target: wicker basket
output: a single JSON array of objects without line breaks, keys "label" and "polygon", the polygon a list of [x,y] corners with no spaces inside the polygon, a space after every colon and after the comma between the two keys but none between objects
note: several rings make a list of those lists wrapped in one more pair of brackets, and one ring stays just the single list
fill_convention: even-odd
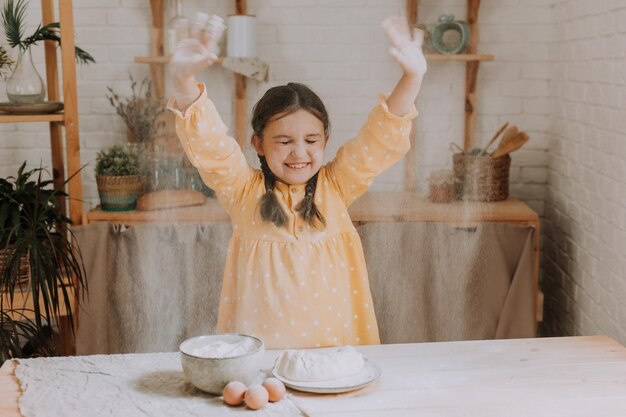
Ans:
[{"label": "wicker basket", "polygon": [[488,156],[475,156],[459,153],[453,155],[454,179],[454,190],[455,198],[460,199],[474,201],[494,201],[507,200],[509,193],[509,172],[511,159],[508,154],[495,158]]},{"label": "wicker basket", "polygon": [[123,211],[134,210],[136,205],[137,200],[143,188],[138,174],[132,176],[96,176],[97,185],[101,203],[102,210],[109,211]]}]

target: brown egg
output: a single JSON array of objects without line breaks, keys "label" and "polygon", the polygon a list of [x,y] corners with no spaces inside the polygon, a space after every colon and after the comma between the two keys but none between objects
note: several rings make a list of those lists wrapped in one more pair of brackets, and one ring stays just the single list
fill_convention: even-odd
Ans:
[{"label": "brown egg", "polygon": [[259,385],[251,385],[245,393],[244,398],[245,403],[247,407],[251,409],[256,410],[264,406],[268,402],[269,396],[268,392],[263,386]]},{"label": "brown egg", "polygon": [[279,380],[276,378],[271,377],[264,380],[263,385],[268,392],[269,396],[269,401],[274,402],[279,401],[285,397],[286,391],[285,385]]},{"label": "brown egg", "polygon": [[240,405],[244,400],[244,395],[247,389],[247,386],[241,382],[237,381],[232,381],[225,386],[223,390],[223,398],[225,403],[229,405],[236,406]]}]

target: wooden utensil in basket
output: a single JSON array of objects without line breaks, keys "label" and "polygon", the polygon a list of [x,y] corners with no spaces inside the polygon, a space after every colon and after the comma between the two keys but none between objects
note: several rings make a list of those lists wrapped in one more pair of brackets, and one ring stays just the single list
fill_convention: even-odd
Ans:
[{"label": "wooden utensil in basket", "polygon": [[492,158],[496,158],[512,152],[518,149],[526,143],[529,139],[529,135],[525,132],[520,132],[514,136],[508,137],[504,137],[500,143],[499,143],[498,147],[491,155]]},{"label": "wooden utensil in basket", "polygon": [[500,135],[507,127],[509,123],[507,121],[494,135],[491,139],[487,144],[487,145],[483,147],[480,151],[478,155],[486,155],[487,150],[491,145]]}]

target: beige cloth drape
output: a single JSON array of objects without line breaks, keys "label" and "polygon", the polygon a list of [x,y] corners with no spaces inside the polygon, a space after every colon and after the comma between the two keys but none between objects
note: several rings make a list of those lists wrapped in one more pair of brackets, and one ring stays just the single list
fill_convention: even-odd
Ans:
[{"label": "beige cloth drape", "polygon": [[85,261],[88,283],[88,299],[82,300],[78,318],[77,354],[176,351],[180,342],[189,336],[214,332],[228,240],[231,233],[230,223],[219,223],[203,226],[191,224],[165,225],[142,225],[126,228],[105,223],[96,223],[78,227],[74,231]]},{"label": "beige cloth drape", "polygon": [[376,313],[379,320],[379,330],[382,343],[428,342],[456,340],[534,337],[533,283],[533,228],[500,223],[484,223],[476,228],[457,228],[438,223],[411,222],[407,223],[369,223],[358,228],[362,238]]},{"label": "beige cloth drape", "polygon": [[[442,223],[399,222],[395,223],[368,223],[357,228],[362,240],[382,343],[533,337],[533,228],[500,223],[484,223],[472,229],[456,228]],[[126,228],[105,223],[95,223],[74,228],[86,264],[89,295],[81,303],[77,336],[77,354],[174,351],[185,337],[214,332],[228,239],[232,229],[229,223],[164,225],[150,224]]]}]

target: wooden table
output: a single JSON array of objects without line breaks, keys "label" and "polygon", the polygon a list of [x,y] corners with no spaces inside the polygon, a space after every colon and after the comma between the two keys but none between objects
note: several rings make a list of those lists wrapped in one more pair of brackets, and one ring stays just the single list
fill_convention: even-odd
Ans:
[{"label": "wooden table", "polygon": [[[310,410],[311,416],[440,416],[544,416],[557,417],[626,416],[626,348],[607,336],[583,337],[496,340],[384,345],[358,347],[362,352],[382,368],[382,377],[370,386],[352,393],[323,396],[295,393],[296,399],[300,398],[315,406]],[[17,405],[20,389],[13,373],[14,365],[8,361],[0,369],[0,415],[10,417],[20,416]],[[265,365],[271,364],[280,351],[267,351],[265,357]]]}]

